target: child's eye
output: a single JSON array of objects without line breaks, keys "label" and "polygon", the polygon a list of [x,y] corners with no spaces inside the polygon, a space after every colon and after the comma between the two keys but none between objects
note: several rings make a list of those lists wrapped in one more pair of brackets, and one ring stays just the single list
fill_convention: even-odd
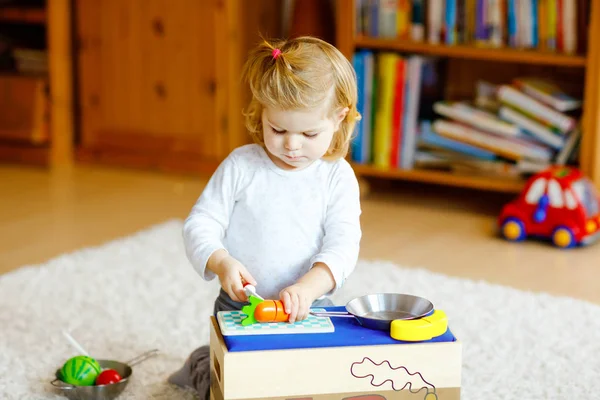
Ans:
[{"label": "child's eye", "polygon": [[317,137],[319,133],[304,133],[304,136],[308,138],[313,138]]},{"label": "child's eye", "polygon": [[272,127],[270,128],[277,134],[282,134],[286,132],[285,130],[278,130]]}]

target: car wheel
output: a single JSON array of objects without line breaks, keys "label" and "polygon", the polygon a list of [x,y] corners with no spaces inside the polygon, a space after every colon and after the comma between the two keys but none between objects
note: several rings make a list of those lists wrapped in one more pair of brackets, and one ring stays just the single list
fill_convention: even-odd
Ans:
[{"label": "car wheel", "polygon": [[552,241],[554,245],[560,248],[567,248],[574,247],[576,244],[575,236],[570,228],[564,226],[560,226],[555,229],[552,235]]},{"label": "car wheel", "polygon": [[501,231],[504,238],[510,241],[516,242],[524,240],[526,237],[525,224],[519,219],[514,217],[510,217],[505,220],[502,224]]}]

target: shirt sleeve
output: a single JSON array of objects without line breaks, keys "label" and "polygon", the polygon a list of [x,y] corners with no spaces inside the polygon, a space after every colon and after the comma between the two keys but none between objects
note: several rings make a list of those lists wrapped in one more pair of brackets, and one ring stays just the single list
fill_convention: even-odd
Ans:
[{"label": "shirt sleeve", "polygon": [[332,294],[341,287],[355,268],[358,258],[362,233],[360,223],[361,212],[359,186],[353,170],[347,162],[343,161],[333,176],[330,186],[330,193],[325,221],[325,235],[320,252],[312,258],[311,265],[320,262],[326,264],[331,271],[337,285],[328,295]]},{"label": "shirt sleeve", "polygon": [[229,155],[219,166],[210,179],[207,185],[193,207],[183,226],[183,237],[186,254],[192,265],[202,278],[208,281],[212,280],[217,276],[212,272],[206,269],[207,262],[212,254],[219,249],[225,249],[223,239],[229,224],[230,218],[235,202],[235,196],[237,184],[240,177],[240,172],[232,155]]}]

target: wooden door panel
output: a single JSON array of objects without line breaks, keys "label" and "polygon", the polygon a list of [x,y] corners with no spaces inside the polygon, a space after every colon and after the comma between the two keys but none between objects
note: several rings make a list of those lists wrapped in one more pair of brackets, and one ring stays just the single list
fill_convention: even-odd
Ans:
[{"label": "wooden door panel", "polygon": [[77,157],[80,161],[197,172],[212,170],[234,148],[250,140],[244,126],[242,111],[250,97],[240,78],[241,69],[249,49],[257,43],[261,34],[267,37],[279,37],[281,5],[280,0],[254,0],[250,2],[235,0],[75,0],[78,73],[78,123],[79,131]]},{"label": "wooden door panel", "polygon": [[179,0],[175,2],[167,0],[149,0],[137,1],[104,0],[97,2],[77,2],[78,32],[81,44],[79,58],[82,146],[90,148],[108,147],[130,149],[134,151],[152,151],[159,147],[164,152],[197,154],[209,158],[219,157],[219,138],[216,134],[215,96],[216,88],[215,33],[214,1]]}]

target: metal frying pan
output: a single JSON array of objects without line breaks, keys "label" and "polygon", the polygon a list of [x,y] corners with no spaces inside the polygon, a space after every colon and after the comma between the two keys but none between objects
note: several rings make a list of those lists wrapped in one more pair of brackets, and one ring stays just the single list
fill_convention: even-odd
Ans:
[{"label": "metal frying pan", "polygon": [[377,294],[370,294],[355,298],[346,304],[346,312],[311,312],[311,315],[329,317],[344,317],[355,318],[360,324],[366,328],[386,331],[390,330],[391,322],[395,320],[407,320],[420,318],[432,312],[434,308],[432,302],[420,297],[406,294],[386,293],[381,293]]}]

